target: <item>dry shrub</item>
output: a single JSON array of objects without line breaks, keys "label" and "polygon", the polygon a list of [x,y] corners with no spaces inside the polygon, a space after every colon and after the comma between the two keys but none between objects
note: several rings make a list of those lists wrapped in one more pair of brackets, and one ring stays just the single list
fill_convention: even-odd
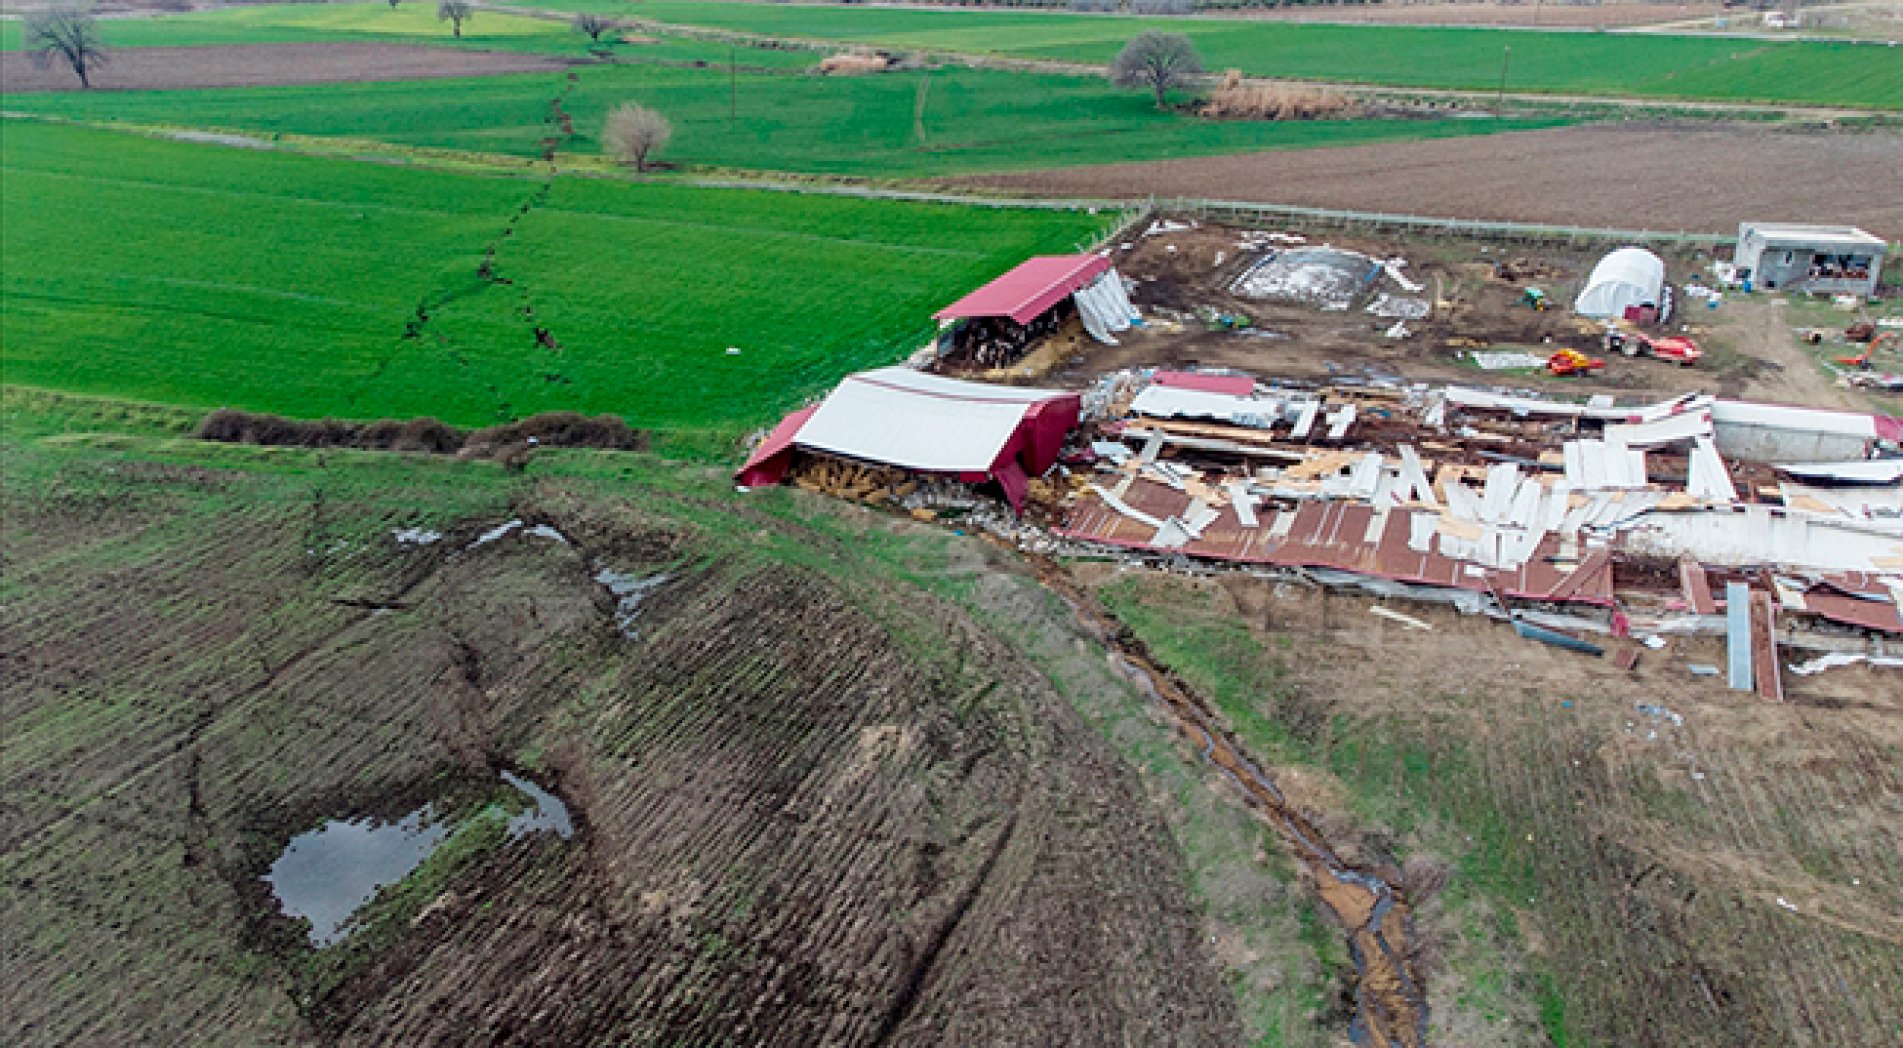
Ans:
[{"label": "dry shrub", "polygon": [[270,414],[221,409],[206,416],[193,432],[196,438],[227,443],[314,448],[343,448],[475,457],[497,457],[516,448],[522,453],[535,446],[623,450],[645,450],[648,434],[631,429],[620,417],[609,415],[590,417],[571,412],[548,413],[469,433],[432,418],[355,423],[332,419],[294,420]]},{"label": "dry shrub", "polygon": [[633,430],[620,417],[606,414],[591,417],[572,412],[553,412],[532,416],[522,420],[477,431],[468,435],[466,443],[471,448],[533,442],[543,446],[621,450],[643,450],[646,446],[646,435]]},{"label": "dry shrub", "polygon": [[860,75],[884,72],[892,68],[892,60],[887,56],[873,53],[848,52],[830,55],[819,63],[817,71],[824,75]]},{"label": "dry shrub", "polygon": [[1207,118],[1280,121],[1343,118],[1355,115],[1359,110],[1358,102],[1347,96],[1329,89],[1278,84],[1245,84],[1239,70],[1232,69],[1226,73],[1200,112]]}]

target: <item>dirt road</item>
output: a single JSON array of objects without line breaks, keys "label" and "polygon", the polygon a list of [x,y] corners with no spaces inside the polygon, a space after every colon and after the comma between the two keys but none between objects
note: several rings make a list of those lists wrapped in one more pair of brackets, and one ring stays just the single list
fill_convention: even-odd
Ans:
[{"label": "dirt road", "polygon": [[1795,344],[1782,299],[1759,302],[1732,300],[1721,309],[1725,317],[1714,329],[1715,334],[1732,342],[1733,348],[1759,361],[1760,366],[1744,385],[1743,397],[1755,400],[1812,407],[1869,410],[1856,394],[1838,385]]}]

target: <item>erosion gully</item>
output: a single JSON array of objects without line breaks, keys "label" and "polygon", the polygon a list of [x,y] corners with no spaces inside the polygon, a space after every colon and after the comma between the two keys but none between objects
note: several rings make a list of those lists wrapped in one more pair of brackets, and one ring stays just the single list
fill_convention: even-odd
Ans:
[{"label": "erosion gully", "polygon": [[1201,755],[1240,791],[1251,808],[1272,827],[1313,875],[1320,899],[1347,931],[1347,944],[1355,972],[1355,1013],[1348,1032],[1353,1043],[1377,1048],[1426,1048],[1428,1015],[1424,983],[1410,961],[1411,909],[1394,887],[1376,875],[1343,862],[1328,840],[1293,808],[1272,780],[1255,765],[1202,701],[1151,661],[1140,645],[1094,599],[1074,585],[1056,564],[1042,558],[1030,558],[1039,580],[1068,603],[1085,630],[1106,647],[1119,671],[1170,715],[1187,735],[1202,746]]}]

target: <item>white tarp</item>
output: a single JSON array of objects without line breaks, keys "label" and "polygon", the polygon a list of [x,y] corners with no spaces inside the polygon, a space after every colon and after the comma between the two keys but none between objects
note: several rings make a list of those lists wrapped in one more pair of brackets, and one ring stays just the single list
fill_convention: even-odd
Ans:
[{"label": "white tarp", "polygon": [[902,367],[893,367],[847,376],[798,431],[797,443],[804,447],[921,470],[971,472],[991,469],[1030,407],[1044,400],[1068,395],[1062,391],[993,385],[949,379]]},{"label": "white tarp", "polygon": [[1097,342],[1114,345],[1118,343],[1113,334],[1128,330],[1140,315],[1129,298],[1121,276],[1114,267],[1098,276],[1095,281],[1074,293],[1073,298],[1086,331]]},{"label": "white tarp", "polygon": [[1599,318],[1621,318],[1628,306],[1660,303],[1663,291],[1666,266],[1658,256],[1642,248],[1624,247],[1609,253],[1595,266],[1575,303],[1575,311],[1584,316]]}]

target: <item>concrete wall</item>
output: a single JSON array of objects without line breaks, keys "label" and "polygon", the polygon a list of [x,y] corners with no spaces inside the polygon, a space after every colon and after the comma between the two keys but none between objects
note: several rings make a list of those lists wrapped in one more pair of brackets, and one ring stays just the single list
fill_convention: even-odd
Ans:
[{"label": "concrete wall", "polygon": [[[1862,249],[1846,252],[1839,248],[1808,246],[1795,243],[1766,242],[1764,238],[1747,228],[1741,237],[1736,256],[1736,265],[1751,270],[1753,288],[1855,294],[1867,297],[1874,294],[1880,275],[1883,258],[1880,249]],[[1832,255],[1845,253],[1870,255],[1869,278],[1854,280],[1812,280],[1809,275],[1814,256],[1818,254]]]}]

